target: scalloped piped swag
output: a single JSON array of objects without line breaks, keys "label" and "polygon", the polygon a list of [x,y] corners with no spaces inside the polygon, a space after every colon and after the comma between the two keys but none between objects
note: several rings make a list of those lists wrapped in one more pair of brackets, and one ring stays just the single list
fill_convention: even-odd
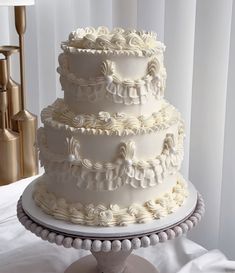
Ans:
[{"label": "scalloped piped swag", "polygon": [[162,182],[165,177],[171,174],[176,174],[180,167],[183,157],[183,140],[184,136],[183,127],[179,131],[177,147],[175,144],[175,138],[173,134],[167,134],[164,141],[162,153],[156,157],[145,161],[136,159],[135,154],[137,148],[134,141],[130,141],[126,143],[120,143],[119,151],[117,153],[113,162],[94,162],[86,158],[83,158],[79,151],[80,147],[79,140],[72,136],[67,138],[67,154],[63,155],[52,153],[47,147],[46,137],[43,127],[38,132],[38,141],[40,152],[40,157],[41,163],[45,168],[46,172],[59,176],[63,174],[64,180],[67,174],[69,180],[70,173],[74,177],[76,177],[78,187],[82,189],[93,190],[98,191],[102,190],[113,191],[126,184],[128,184],[132,187],[137,188],[142,188],[153,187]]}]

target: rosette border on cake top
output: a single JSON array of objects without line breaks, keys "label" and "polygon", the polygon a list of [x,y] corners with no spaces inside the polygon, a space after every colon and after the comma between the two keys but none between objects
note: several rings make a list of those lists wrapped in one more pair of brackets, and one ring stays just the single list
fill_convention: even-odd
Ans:
[{"label": "rosette border on cake top", "polygon": [[79,28],[69,34],[68,41],[62,43],[62,48],[65,49],[65,48],[73,50],[75,49],[82,50],[86,50],[86,52],[95,53],[108,53],[108,51],[117,54],[149,55],[153,55],[157,51],[165,50],[164,44],[157,40],[157,36],[156,33],[147,31],[139,31],[132,29],[125,29],[118,27],[111,30],[104,26],[96,28],[90,27],[83,28]]}]

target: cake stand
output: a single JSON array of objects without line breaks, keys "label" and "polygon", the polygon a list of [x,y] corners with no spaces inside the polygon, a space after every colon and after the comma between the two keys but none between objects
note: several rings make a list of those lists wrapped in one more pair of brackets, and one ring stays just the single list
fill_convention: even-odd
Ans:
[{"label": "cake stand", "polygon": [[88,250],[93,254],[84,257],[75,262],[66,269],[65,273],[155,273],[159,272],[152,264],[145,259],[139,256],[131,254],[132,251],[142,247],[149,247],[178,237],[187,232],[197,225],[205,211],[203,199],[190,182],[189,185],[189,196],[182,207],[178,208],[176,212],[163,219],[157,220],[150,223],[130,225],[127,227],[91,227],[76,225],[62,221],[57,220],[50,216],[42,212],[40,208],[36,206],[32,198],[33,189],[37,179],[26,188],[17,205],[17,215],[19,220],[25,228],[48,242],[63,246],[66,248],[71,248]]}]

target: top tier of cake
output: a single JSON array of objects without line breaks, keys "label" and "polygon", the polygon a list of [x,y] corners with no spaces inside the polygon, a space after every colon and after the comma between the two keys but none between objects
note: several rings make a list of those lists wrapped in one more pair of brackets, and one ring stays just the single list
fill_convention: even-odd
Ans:
[{"label": "top tier of cake", "polygon": [[59,65],[58,70],[62,87],[65,92],[64,97],[65,102],[74,114],[78,114],[89,113],[96,114],[102,111],[111,113],[123,112],[137,116],[144,115],[150,115],[154,112],[158,112],[162,106],[162,101],[164,94],[166,75],[163,60],[164,45],[158,41],[155,34],[151,32],[140,32],[133,30],[125,30],[118,28],[110,31],[105,27],[100,27],[96,29],[92,28],[78,29],[70,33],[68,41],[62,43],[62,48],[64,52],[59,56]]}]

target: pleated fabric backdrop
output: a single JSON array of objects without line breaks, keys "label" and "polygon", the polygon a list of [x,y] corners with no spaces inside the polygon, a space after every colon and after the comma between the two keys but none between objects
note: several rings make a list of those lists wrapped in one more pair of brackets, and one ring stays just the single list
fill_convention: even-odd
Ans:
[{"label": "pleated fabric backdrop", "polygon": [[[67,39],[69,32],[78,27],[106,25],[111,28],[117,26],[157,31],[160,40],[166,44],[165,63],[168,75],[166,93],[166,98],[180,110],[186,123],[185,159],[182,168],[183,174],[193,182],[204,197],[207,209],[205,217],[198,227],[190,234],[191,238],[208,248],[219,248],[231,259],[235,259],[235,129],[235,9],[235,3],[231,0],[146,0],[37,0],[35,6],[27,7],[26,59],[27,87],[27,106],[32,112],[39,114],[41,109],[52,102],[59,96],[63,96],[56,71],[58,55],[60,51],[60,42]],[[0,7],[0,44],[17,43],[12,9]],[[16,79],[18,72],[16,67],[13,72]]]}]

